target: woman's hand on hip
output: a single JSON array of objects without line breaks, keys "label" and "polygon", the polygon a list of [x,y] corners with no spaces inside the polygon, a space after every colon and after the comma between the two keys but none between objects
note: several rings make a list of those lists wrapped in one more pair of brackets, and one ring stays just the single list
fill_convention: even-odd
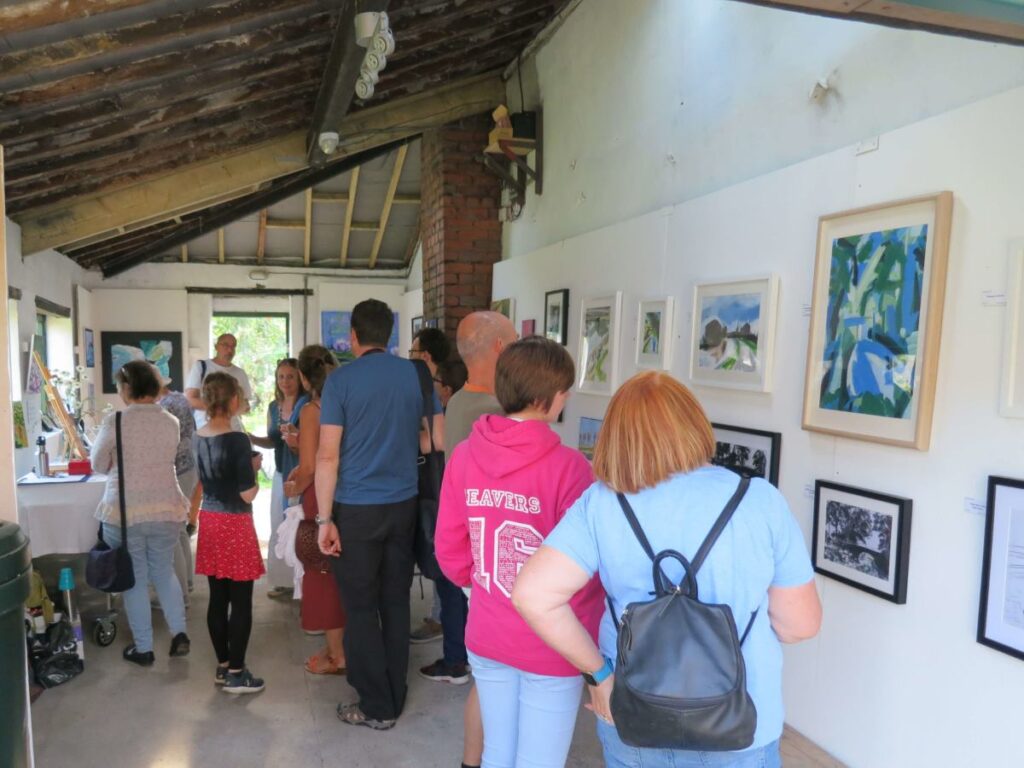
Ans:
[{"label": "woman's hand on hip", "polygon": [[614,673],[596,686],[587,686],[591,699],[590,703],[585,704],[586,708],[594,712],[597,717],[609,724],[614,724],[612,717],[610,705],[610,699],[614,683]]}]

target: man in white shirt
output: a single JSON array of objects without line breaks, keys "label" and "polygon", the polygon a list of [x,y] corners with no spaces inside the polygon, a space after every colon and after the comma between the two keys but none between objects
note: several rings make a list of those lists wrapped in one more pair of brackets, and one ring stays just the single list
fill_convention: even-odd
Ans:
[{"label": "man in white shirt", "polygon": [[[196,361],[186,378],[184,393],[194,411],[197,430],[207,422],[206,407],[202,400],[201,393],[202,383],[207,375],[214,372],[224,372],[232,376],[240,383],[243,396],[241,413],[247,413],[250,408],[250,401],[252,397],[252,389],[246,373],[239,367],[231,364],[237,349],[237,338],[231,334],[223,334],[217,338],[215,345],[216,356],[212,359]],[[244,431],[240,420],[237,416],[232,419],[232,427],[238,431]]]}]

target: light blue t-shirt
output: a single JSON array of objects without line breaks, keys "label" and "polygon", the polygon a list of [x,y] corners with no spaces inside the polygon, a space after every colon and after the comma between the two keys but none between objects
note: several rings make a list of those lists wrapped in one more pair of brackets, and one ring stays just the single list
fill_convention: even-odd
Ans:
[{"label": "light blue t-shirt", "polygon": [[[742,648],[747,674],[747,688],[757,710],[757,726],[752,749],[766,746],[781,736],[784,716],[782,696],[782,650],[767,616],[767,591],[770,586],[791,587],[808,583],[814,575],[804,538],[782,495],[769,482],[753,478],[745,496],[696,577],[700,601],[729,604],[741,636],[754,610],[759,611]],[[598,572],[619,616],[629,603],[652,600],[652,564],[631,529],[613,491],[597,481],[574,504],[543,543],[571,557],[589,576]],[[674,476],[659,485],[627,497],[655,553],[674,548],[691,560],[740,481],[735,473],[720,467],[706,467]],[[601,622],[599,641],[601,653],[615,662],[617,632],[607,608]],[[682,577],[682,568],[676,560],[663,561],[664,573],[677,583]]]},{"label": "light blue t-shirt", "polygon": [[418,376],[412,362],[381,352],[370,352],[332,372],[325,381],[321,401],[321,424],[343,426],[338,483],[335,492],[335,502],[354,505],[387,504],[405,501],[417,495],[419,439],[423,409],[423,403]]}]

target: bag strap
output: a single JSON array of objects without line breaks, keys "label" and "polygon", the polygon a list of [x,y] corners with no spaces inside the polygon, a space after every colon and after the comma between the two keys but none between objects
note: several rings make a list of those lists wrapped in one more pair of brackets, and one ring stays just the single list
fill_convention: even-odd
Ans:
[{"label": "bag strap", "polygon": [[200,362],[201,370],[200,385],[200,389],[202,389],[202,385],[205,378],[206,377],[207,363],[205,359],[201,359]]},{"label": "bag strap", "polygon": [[737,488],[714,524],[691,562],[692,572],[695,576],[712,548],[728,523],[749,487],[750,477],[741,477]]},{"label": "bag strap", "polygon": [[433,418],[435,411],[433,397],[434,393],[433,388],[433,381],[428,367],[425,362],[416,360],[410,361],[413,365],[418,377],[424,404],[424,415],[427,421],[431,452],[435,452],[433,424]]},{"label": "bag strap", "polygon": [[120,519],[122,531],[122,548],[126,547],[127,531],[125,489],[124,463],[123,458],[122,427],[122,412],[118,411],[115,415],[116,445],[118,472],[119,504],[120,510]]}]

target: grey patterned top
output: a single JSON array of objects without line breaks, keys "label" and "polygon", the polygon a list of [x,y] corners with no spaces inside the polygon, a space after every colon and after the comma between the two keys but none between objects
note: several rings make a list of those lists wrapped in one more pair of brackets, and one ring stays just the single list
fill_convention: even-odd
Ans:
[{"label": "grey patterned top", "polygon": [[179,439],[175,461],[176,474],[179,476],[195,467],[194,455],[192,449],[192,436],[195,431],[195,423],[193,415],[193,410],[186,397],[181,392],[171,392],[156,402],[179,420]]}]

